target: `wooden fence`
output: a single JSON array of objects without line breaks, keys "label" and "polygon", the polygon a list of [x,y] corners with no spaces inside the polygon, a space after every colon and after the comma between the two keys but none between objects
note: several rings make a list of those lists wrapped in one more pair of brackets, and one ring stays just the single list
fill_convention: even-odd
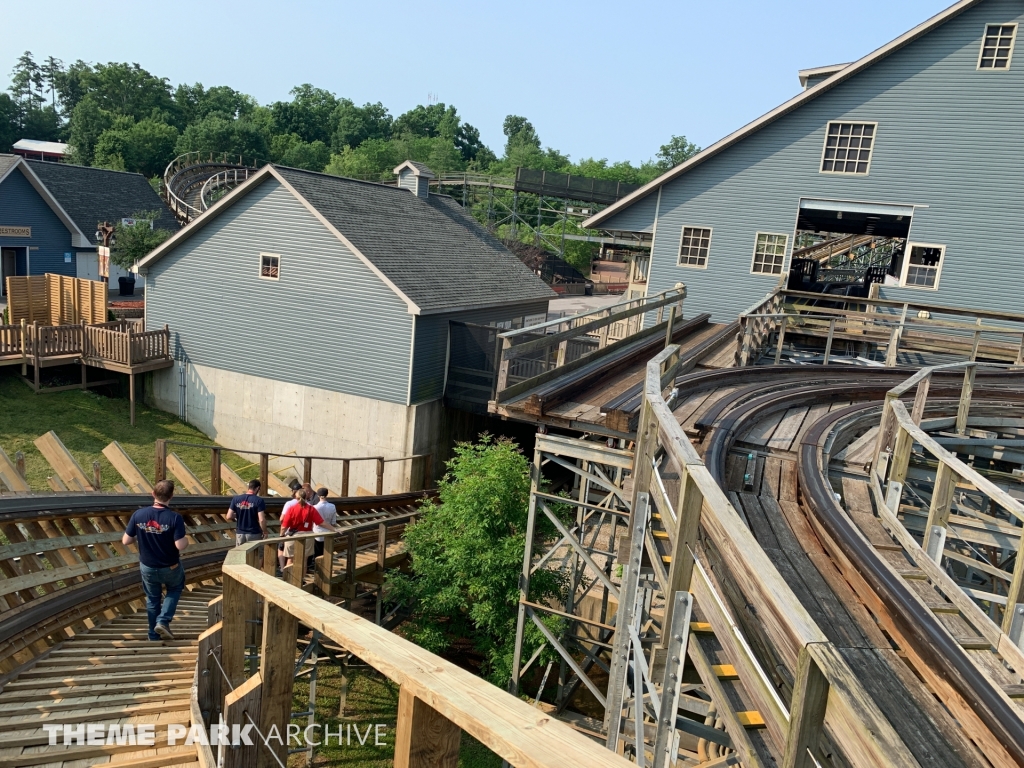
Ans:
[{"label": "wooden fence", "polygon": [[[229,551],[224,563],[223,618],[200,637],[200,657],[220,655],[206,676],[197,676],[197,701],[211,701],[209,684],[220,677],[222,686],[215,697],[228,727],[252,724],[263,734],[275,727],[281,732],[291,718],[296,645],[284,639],[296,637],[300,623],[341,646],[400,686],[394,765],[403,767],[424,766],[455,768],[459,761],[459,744],[463,730],[511,765],[535,768],[560,768],[568,765],[601,768],[625,767],[631,764],[575,730],[469,672],[344,609],[321,600],[294,584],[281,581],[255,567],[262,541]],[[288,744],[255,738],[253,745],[224,751],[225,767],[284,765]],[[260,650],[259,667],[248,679],[245,675],[246,640],[251,626],[257,627],[256,645]],[[212,761],[212,754],[200,747],[200,764]],[[325,554],[329,543],[334,536],[325,535]],[[296,544],[312,537],[301,536]]]},{"label": "wooden fence", "polygon": [[737,337],[736,364],[740,366],[753,365],[764,355],[774,351],[774,363],[780,363],[787,335],[811,336],[825,339],[823,363],[827,366],[838,344],[852,344],[863,353],[870,349],[884,351],[884,366],[891,367],[897,364],[901,351],[954,355],[970,361],[981,359],[1022,364],[1024,360],[1024,314],[1018,313],[966,309],[925,303],[901,302],[876,298],[853,298],[779,289],[740,315],[741,330]]},{"label": "wooden fence", "polygon": [[58,326],[85,323],[93,324],[106,322],[108,289],[105,282],[70,277],[48,273],[43,275],[25,276],[10,276],[6,277],[8,302],[8,324],[17,325],[23,319],[27,322]]},{"label": "wooden fence", "polygon": [[[737,675],[763,717],[769,738],[784,755],[783,766],[813,766],[807,755],[816,753],[822,735],[836,745],[852,766],[914,766],[918,764],[849,666],[837,647],[825,636],[767,555],[691,444],[665,400],[664,392],[675,380],[680,367],[679,346],[672,345],[648,364],[634,466],[634,515],[649,504],[660,516],[668,532],[672,553],[669,571],[658,576],[666,596],[691,591],[697,606],[732,657]],[[709,544],[724,564],[752,615],[756,617],[794,682],[791,700],[787,706],[726,609],[706,548]],[[625,672],[618,664],[627,657],[618,649],[626,633],[617,633],[607,711],[618,712]],[[759,765],[742,723],[719,712],[744,764]],[[636,516],[631,521],[630,552],[641,553],[648,545],[649,532]],[[668,473],[678,473],[678,492],[670,500],[665,491]],[[616,626],[627,626],[630,600],[620,601]],[[662,626],[672,626],[673,601],[668,601]],[[608,732],[618,736],[620,724],[614,719]]]}]

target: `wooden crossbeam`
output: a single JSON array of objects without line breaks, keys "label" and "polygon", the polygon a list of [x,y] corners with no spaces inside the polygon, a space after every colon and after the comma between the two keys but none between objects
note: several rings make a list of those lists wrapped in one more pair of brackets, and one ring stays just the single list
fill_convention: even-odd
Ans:
[{"label": "wooden crossbeam", "polygon": [[27,492],[31,490],[27,482],[18,471],[17,467],[0,446],[0,481],[11,491],[16,493]]},{"label": "wooden crossbeam", "polygon": [[113,441],[102,450],[103,454],[122,477],[125,481],[128,488],[139,493],[151,493],[153,489],[148,480],[128,454],[124,450],[117,441]]},{"label": "wooden crossbeam", "polygon": [[72,490],[96,491],[87,474],[64,445],[55,432],[51,430],[33,441],[37,448],[65,485]]},{"label": "wooden crossbeam", "polygon": [[181,459],[176,453],[172,452],[167,455],[167,469],[182,486],[190,493],[196,495],[210,495],[209,491]]}]

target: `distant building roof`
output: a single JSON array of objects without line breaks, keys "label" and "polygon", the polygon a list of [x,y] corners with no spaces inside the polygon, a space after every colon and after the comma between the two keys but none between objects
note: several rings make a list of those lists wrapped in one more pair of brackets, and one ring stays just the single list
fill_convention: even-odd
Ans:
[{"label": "distant building roof", "polygon": [[40,154],[41,153],[64,156],[67,151],[68,145],[64,143],[29,139],[21,139],[12,146],[12,150],[16,153]]},{"label": "distant building roof", "polygon": [[160,214],[153,226],[172,231],[179,230],[179,224],[144,176],[138,174],[66,164],[28,160],[29,167],[84,234],[92,241],[98,222],[107,221],[115,224],[122,218],[128,218],[139,212],[157,210]]},{"label": "distant building roof", "polygon": [[19,160],[19,156],[6,154],[0,154],[0,179],[2,179],[7,173]]},{"label": "distant building roof", "polygon": [[423,176],[427,178],[433,178],[436,176],[427,165],[417,162],[418,161],[407,160],[392,170],[394,174],[399,174],[403,169],[407,167],[411,169],[413,174],[419,176]]},{"label": "distant building roof", "polygon": [[422,314],[550,299],[557,295],[453,199],[435,193],[424,199],[401,188],[278,166],[267,166],[140,262],[142,269],[153,263],[269,177],[276,178],[301,198],[397,292],[404,297],[416,314]]}]

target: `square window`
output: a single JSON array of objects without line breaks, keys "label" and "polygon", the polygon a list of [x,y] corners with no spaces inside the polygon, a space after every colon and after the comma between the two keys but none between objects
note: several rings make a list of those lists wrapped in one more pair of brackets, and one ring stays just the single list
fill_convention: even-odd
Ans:
[{"label": "square window", "polygon": [[1017,24],[987,24],[979,53],[978,69],[1005,70],[1009,69],[1017,28]]},{"label": "square window", "polygon": [[755,249],[751,272],[757,274],[781,274],[785,258],[786,249],[788,241],[788,234],[756,233]]},{"label": "square window", "polygon": [[707,264],[712,230],[711,228],[691,227],[683,227],[678,261],[678,265],[700,268],[706,268]]},{"label": "square window", "polygon": [[941,270],[944,259],[945,246],[939,245],[908,243],[909,256],[906,260],[900,285],[906,287],[933,290],[937,290]]},{"label": "square window", "polygon": [[279,280],[279,268],[280,256],[275,254],[265,254],[260,254],[260,278]]},{"label": "square window", "polygon": [[860,123],[828,122],[820,172],[829,173],[866,175],[868,172],[876,125],[872,123]]}]

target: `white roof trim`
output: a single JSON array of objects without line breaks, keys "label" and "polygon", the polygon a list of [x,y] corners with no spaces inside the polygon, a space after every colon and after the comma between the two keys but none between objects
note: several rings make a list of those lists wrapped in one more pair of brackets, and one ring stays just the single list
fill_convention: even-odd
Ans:
[{"label": "white roof trim", "polygon": [[799,70],[798,73],[799,82],[802,87],[806,87],[808,79],[818,76],[826,75],[830,76],[850,65],[849,63],[843,63]]},{"label": "white roof trim", "polygon": [[138,270],[143,273],[147,267],[164,256],[167,252],[183,242],[217,216],[220,211],[224,210],[265,180],[269,173],[269,164],[260,170],[226,195],[192,221],[169,238],[138,262]]},{"label": "white roof trim", "polygon": [[431,171],[418,168],[412,161],[407,160],[393,169],[393,173],[397,175],[404,169],[408,168],[415,176],[422,176],[426,178],[435,178],[435,174]]},{"label": "white roof trim", "polygon": [[20,157],[0,180],[1,182],[17,167],[37,192],[70,232],[72,236],[72,247],[80,247],[93,245],[92,241],[87,236],[59,203],[45,185],[34,172],[24,158]]},{"label": "white roof trim", "polygon": [[348,248],[383,282],[400,298],[406,303],[410,314],[421,314],[420,307],[394,284],[388,277],[330,222],[307,200],[298,192],[271,166],[267,166],[270,170],[271,174],[331,232]]},{"label": "white roof trim", "polygon": [[143,273],[152,264],[219,215],[223,211],[271,176],[301,203],[312,214],[406,304],[410,314],[421,314],[420,308],[389,279],[339,231],[307,200],[291,186],[273,166],[268,164],[244,182],[235,188],[190,223],[159,246],[138,263],[138,270]]},{"label": "white roof trim", "polygon": [[880,60],[975,5],[982,0],[961,0],[953,5],[864,57],[844,68],[831,77],[804,91],[757,119],[708,147],[693,157],[663,174],[619,201],[582,222],[581,227],[591,229],[600,229],[604,221],[674,179],[723,151],[729,147],[841,83]]}]

